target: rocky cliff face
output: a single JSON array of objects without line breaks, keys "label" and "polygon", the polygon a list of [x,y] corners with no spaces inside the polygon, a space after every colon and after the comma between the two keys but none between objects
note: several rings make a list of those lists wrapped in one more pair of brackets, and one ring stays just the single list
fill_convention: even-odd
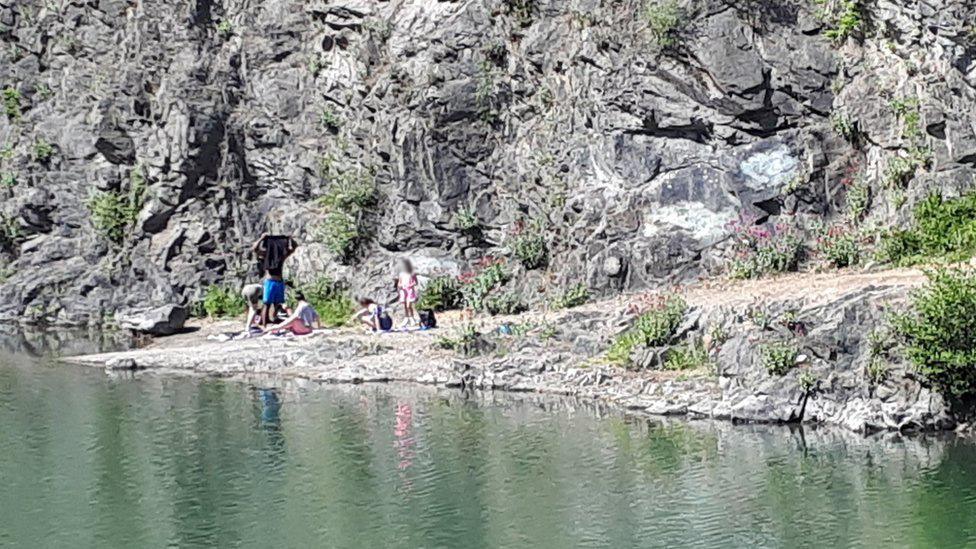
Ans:
[{"label": "rocky cliff face", "polygon": [[[976,9],[966,0],[865,0],[863,24],[847,40],[831,40],[817,4],[804,0],[686,0],[663,27],[651,0],[267,1],[128,2],[121,0],[62,2],[0,0],[0,87],[6,116],[0,116],[0,267],[4,280],[0,317],[95,322],[117,309],[192,301],[206,286],[257,277],[244,253],[262,231],[294,232],[303,244],[290,273],[301,281],[326,273],[364,291],[386,287],[394,259],[409,254],[423,273],[461,271],[480,256],[508,254],[509,236],[523,225],[538,227],[549,249],[549,266],[515,276],[514,288],[535,300],[558,287],[584,282],[600,293],[645,287],[718,269],[726,253],[727,223],[746,212],[769,220],[796,213],[832,218],[844,204],[843,174],[854,171],[871,185],[868,219],[883,224],[902,223],[927,188],[956,194],[971,187],[976,159],[973,108],[976,104]],[[320,199],[354,183],[376,187],[374,204],[363,210],[342,204],[355,218],[341,228],[354,246],[342,262],[322,225],[330,220]],[[905,185],[889,190],[891,160],[925,149],[929,158],[902,170]],[[482,228],[473,236],[461,219]]]}]

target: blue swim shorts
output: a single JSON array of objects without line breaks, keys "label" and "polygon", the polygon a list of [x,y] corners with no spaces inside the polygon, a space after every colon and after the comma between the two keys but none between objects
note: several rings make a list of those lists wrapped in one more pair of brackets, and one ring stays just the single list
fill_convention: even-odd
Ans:
[{"label": "blue swim shorts", "polygon": [[263,302],[268,305],[273,304],[283,304],[285,301],[285,285],[283,280],[277,280],[267,279],[264,283]]}]

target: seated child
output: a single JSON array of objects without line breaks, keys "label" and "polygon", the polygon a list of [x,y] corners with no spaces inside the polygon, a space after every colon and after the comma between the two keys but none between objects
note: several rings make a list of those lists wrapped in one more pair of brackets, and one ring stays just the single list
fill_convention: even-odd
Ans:
[{"label": "seated child", "polygon": [[321,328],[321,322],[318,314],[301,291],[296,291],[297,304],[293,312],[283,321],[269,330],[273,333],[278,334],[289,331],[296,335],[306,335],[311,333],[315,329]]}]

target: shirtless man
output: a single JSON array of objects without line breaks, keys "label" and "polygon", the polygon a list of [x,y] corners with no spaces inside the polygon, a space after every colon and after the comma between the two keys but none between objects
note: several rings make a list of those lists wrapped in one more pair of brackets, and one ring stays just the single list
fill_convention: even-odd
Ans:
[{"label": "shirtless man", "polygon": [[[297,244],[292,236],[273,236],[264,232],[259,239],[252,245],[252,252],[261,262],[264,275],[262,327],[266,327],[270,319],[276,320],[279,314],[284,311],[285,295],[285,285],[283,275],[283,268],[284,262],[297,248]],[[274,308],[274,314],[270,313]]]}]

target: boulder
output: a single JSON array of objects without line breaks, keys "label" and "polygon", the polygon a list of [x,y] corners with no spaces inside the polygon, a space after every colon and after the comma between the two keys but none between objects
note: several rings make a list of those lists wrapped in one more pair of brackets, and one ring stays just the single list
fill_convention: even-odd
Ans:
[{"label": "boulder", "polygon": [[116,313],[116,320],[121,328],[127,329],[137,332],[157,336],[171,335],[182,329],[187,317],[187,312],[184,307],[173,305],[165,305],[160,307],[138,310],[132,310]]}]

